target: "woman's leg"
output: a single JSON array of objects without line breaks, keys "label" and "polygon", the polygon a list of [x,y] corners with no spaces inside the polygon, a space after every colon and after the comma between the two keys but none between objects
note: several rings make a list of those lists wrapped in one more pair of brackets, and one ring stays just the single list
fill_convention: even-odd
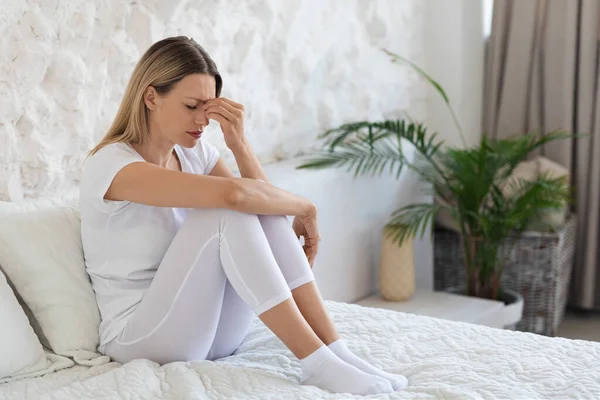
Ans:
[{"label": "woman's leg", "polygon": [[245,337],[254,315],[249,305],[244,302],[235,291],[228,280],[227,280],[220,314],[216,331],[211,347],[205,359],[214,360],[232,355],[241,343]]},{"label": "woman's leg", "polygon": [[[303,382],[321,387],[334,392],[345,392],[357,394],[372,394],[392,391],[387,381],[368,374],[344,362],[322,343],[303,317],[291,296],[290,290],[275,260],[257,216],[223,209],[200,210],[191,211],[174,239],[158,269],[151,285],[123,332],[106,346],[106,353],[118,361],[125,362],[135,358],[149,358],[160,363],[175,361],[205,359],[210,352],[218,327],[228,281],[242,299],[301,361],[303,368]],[[248,329],[234,324],[233,329]]]},{"label": "woman's leg", "polygon": [[[275,259],[302,315],[312,329],[324,344],[328,345],[340,338],[324,306],[310,267],[300,244],[285,216],[259,215],[258,217]],[[230,340],[227,334],[221,333],[231,331],[227,326],[220,326],[227,324],[231,319],[221,317],[209,359],[213,359],[212,355],[219,355],[219,358],[231,354],[235,349],[228,354]],[[228,314],[227,298],[232,304],[234,309],[248,307],[239,297],[229,284],[230,293],[226,290],[222,314]],[[220,349],[224,347],[228,350]]]},{"label": "woman's leg", "polygon": [[121,334],[106,345],[105,353],[118,362],[124,363],[137,358],[146,358],[162,364],[175,361],[201,360],[205,359],[215,336],[223,304],[227,279],[220,260],[219,220],[216,213],[202,218],[199,213],[191,212],[172,242],[155,274],[152,283]]},{"label": "woman's leg", "polygon": [[[112,344],[122,345],[115,359],[122,359],[144,357],[161,363],[179,360],[205,359],[213,343],[221,314],[227,281],[253,312],[259,315],[287,301],[295,306],[290,291],[272,254],[265,236],[256,216],[222,209],[192,209],[178,232],[160,264],[150,287],[122,333]],[[283,326],[293,325],[295,329],[295,336],[281,338],[297,356],[301,357],[310,354],[322,344],[298,311],[296,316],[288,314],[281,319]],[[236,330],[246,329],[251,319],[242,307],[244,317],[241,322],[247,326],[236,326]]]},{"label": "woman's leg", "polygon": [[388,379],[395,390],[406,387],[408,382],[404,376],[387,373],[375,367],[353,354],[348,348],[345,342],[341,340],[333,322],[328,313],[314,278],[306,257],[287,217],[283,216],[260,215],[259,219],[277,262],[288,284],[292,290],[293,297],[300,311],[308,323],[320,339],[337,355],[346,362],[368,373]]},{"label": "woman's leg", "polygon": [[312,271],[298,239],[295,234],[287,217],[270,215],[259,215],[259,219],[275,258],[289,287],[292,291],[293,297],[300,311],[317,336],[327,345],[339,339],[339,335],[327,311],[315,281]]}]

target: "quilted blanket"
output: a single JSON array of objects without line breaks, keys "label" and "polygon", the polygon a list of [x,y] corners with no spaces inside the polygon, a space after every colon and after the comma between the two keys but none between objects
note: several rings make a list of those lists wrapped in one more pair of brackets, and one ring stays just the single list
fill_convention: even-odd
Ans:
[{"label": "quilted blanket", "polygon": [[[501,330],[343,303],[326,302],[341,334],[355,353],[375,365],[387,371],[403,374],[409,379],[410,388],[387,395],[368,396],[364,398],[393,399],[596,399],[600,398],[600,343],[545,337],[526,333]],[[333,394],[315,387],[299,385],[301,373],[299,362],[257,317],[252,328],[235,355],[214,362],[206,361],[167,364],[162,366],[147,360],[137,360],[123,365],[113,363],[92,367],[77,366],[42,377],[13,382],[0,386],[0,399],[270,399],[339,399],[364,397],[344,394]]]}]

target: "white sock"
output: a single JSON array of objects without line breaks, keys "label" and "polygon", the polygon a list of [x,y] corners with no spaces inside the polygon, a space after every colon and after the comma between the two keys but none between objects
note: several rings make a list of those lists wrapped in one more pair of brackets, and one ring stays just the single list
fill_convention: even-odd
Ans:
[{"label": "white sock", "polygon": [[345,362],[354,366],[364,372],[384,378],[390,382],[395,391],[402,389],[408,386],[408,380],[403,376],[389,373],[375,367],[358,357],[353,353],[350,350],[343,339],[339,339],[327,346],[332,350],[332,352]]},{"label": "white sock", "polygon": [[388,381],[379,377],[368,374],[351,365],[344,362],[333,353],[327,346],[324,345],[308,356],[300,360],[303,375],[302,380],[302,384],[311,385],[327,390],[334,393],[348,393],[358,395],[363,395],[387,393],[394,392]]}]

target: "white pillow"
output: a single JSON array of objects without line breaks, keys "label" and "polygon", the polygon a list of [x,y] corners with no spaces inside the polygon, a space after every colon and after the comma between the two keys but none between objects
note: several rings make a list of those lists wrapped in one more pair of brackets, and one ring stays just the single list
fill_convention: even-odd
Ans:
[{"label": "white pillow", "polygon": [[19,304],[3,273],[0,270],[0,327],[0,372],[0,379],[13,378],[20,375],[32,373],[46,368],[46,358],[42,346],[34,332],[23,310]]},{"label": "white pillow", "polygon": [[0,202],[0,264],[9,280],[31,313],[32,324],[42,344],[58,354],[71,357],[78,363],[86,365],[96,365],[108,362],[109,358],[96,352],[99,341],[98,331],[100,320],[99,312],[89,278],[85,270],[80,232],[80,221],[79,214],[74,206],[50,201],[43,201],[24,205]]}]

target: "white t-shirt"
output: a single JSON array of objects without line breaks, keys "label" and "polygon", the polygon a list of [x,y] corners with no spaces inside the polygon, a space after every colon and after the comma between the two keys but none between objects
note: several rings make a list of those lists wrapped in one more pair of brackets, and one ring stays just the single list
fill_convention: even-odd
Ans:
[{"label": "white t-shirt", "polygon": [[[156,207],[126,201],[105,201],[104,196],[118,171],[130,163],[146,161],[130,146],[123,143],[106,145],[86,161],[80,186],[81,232],[86,268],[91,280],[101,315],[100,334],[100,351],[122,331],[147,290],[163,257],[190,209],[180,208]],[[214,146],[200,140],[195,148],[190,149],[174,146],[184,172],[208,175],[220,157]]]}]

